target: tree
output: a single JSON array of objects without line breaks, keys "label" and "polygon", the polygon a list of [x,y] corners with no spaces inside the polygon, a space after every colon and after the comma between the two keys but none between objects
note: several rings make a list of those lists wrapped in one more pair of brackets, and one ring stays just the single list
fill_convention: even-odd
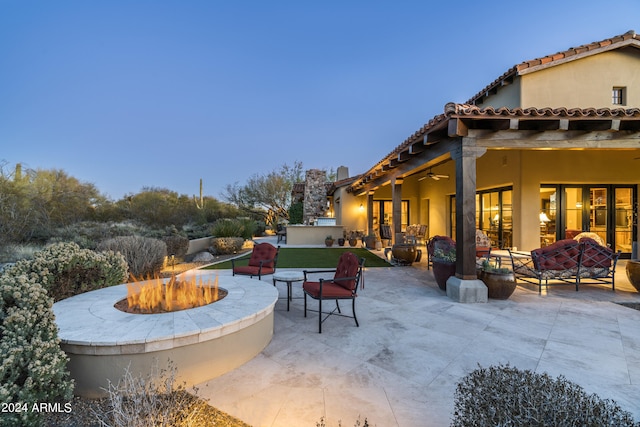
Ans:
[{"label": "tree", "polygon": [[291,166],[285,164],[278,169],[265,174],[255,174],[249,178],[246,184],[241,186],[237,183],[226,185],[224,198],[228,201],[247,213],[261,217],[268,224],[275,224],[281,219],[289,220],[289,207],[291,203],[291,194],[294,184],[302,180],[302,163],[297,161]]},{"label": "tree", "polygon": [[75,178],[68,176],[63,170],[35,170],[31,169],[23,170],[20,164],[16,165],[14,172],[7,172],[6,163],[0,165],[0,235],[0,239],[10,242],[27,241],[34,238],[46,240],[52,229],[92,218],[95,208],[106,200],[98,191],[93,184],[83,183]]}]

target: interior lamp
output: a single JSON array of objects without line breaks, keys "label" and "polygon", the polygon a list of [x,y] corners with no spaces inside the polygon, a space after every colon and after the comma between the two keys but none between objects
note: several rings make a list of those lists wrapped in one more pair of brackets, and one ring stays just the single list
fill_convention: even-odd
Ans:
[{"label": "interior lamp", "polygon": [[541,212],[539,216],[539,218],[541,225],[543,225],[551,221],[545,212]]}]

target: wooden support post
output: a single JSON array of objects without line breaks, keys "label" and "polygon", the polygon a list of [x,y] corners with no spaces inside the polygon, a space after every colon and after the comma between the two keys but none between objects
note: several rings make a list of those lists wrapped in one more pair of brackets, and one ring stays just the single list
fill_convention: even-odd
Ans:
[{"label": "wooden support post", "polygon": [[392,181],[392,213],[393,231],[392,229],[393,244],[397,243],[397,237],[401,232],[402,194],[402,184],[403,180],[400,178],[394,178]]},{"label": "wooden support post", "polygon": [[456,259],[456,276],[461,279],[466,280],[476,279],[476,268],[475,257],[476,251],[475,242],[476,220],[476,158],[486,153],[486,148],[476,147],[474,138],[458,138],[459,142],[458,147],[452,151],[452,157],[456,163],[456,234],[455,238],[457,250]]}]

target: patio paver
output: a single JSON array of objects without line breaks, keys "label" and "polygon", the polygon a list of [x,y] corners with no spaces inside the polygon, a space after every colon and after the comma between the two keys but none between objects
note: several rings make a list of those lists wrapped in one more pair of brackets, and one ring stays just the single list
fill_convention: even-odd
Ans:
[{"label": "patio paver", "polygon": [[[317,333],[317,319],[313,314],[304,319],[302,300],[293,300],[289,313],[283,298],[276,305],[274,338],[261,354],[246,364],[222,376],[199,385],[199,395],[209,399],[212,405],[254,426],[314,426],[324,415],[327,427],[353,425],[358,417],[368,419],[370,425],[411,427],[448,426],[452,416],[456,383],[479,365],[506,364],[555,376],[562,375],[603,398],[612,399],[640,420],[640,312],[612,302],[640,302],[640,296],[626,280],[623,260],[618,269],[615,292],[604,286],[583,286],[577,293],[572,286],[550,286],[548,292],[538,295],[537,287],[519,286],[508,301],[489,300],[487,304],[463,304],[451,301],[437,286],[424,260],[413,267],[372,268],[365,271],[365,289],[360,292],[356,306],[360,328],[350,319],[333,317],[325,322],[322,335]],[[293,285],[293,296],[303,296],[300,286]],[[271,275],[262,279],[265,286],[272,286]],[[282,286],[281,297],[287,294]]]}]

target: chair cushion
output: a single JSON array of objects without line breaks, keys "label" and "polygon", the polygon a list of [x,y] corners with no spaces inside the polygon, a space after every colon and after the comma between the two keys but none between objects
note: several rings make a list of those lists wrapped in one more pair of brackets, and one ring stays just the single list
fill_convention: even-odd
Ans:
[{"label": "chair cushion", "polygon": [[[256,277],[259,273],[260,268],[255,266],[238,266],[233,269],[235,274],[252,275],[256,275]],[[262,274],[269,274],[265,272],[264,273],[265,268],[263,268],[263,270]]]},{"label": "chair cushion", "polygon": [[589,268],[609,269],[612,265],[612,260],[614,256],[614,251],[610,248],[599,244],[596,240],[589,237],[581,237],[580,242],[583,246],[582,262],[581,263],[582,267]]},{"label": "chair cushion", "polygon": [[274,268],[274,259],[277,252],[277,248],[272,245],[268,243],[261,243],[254,246],[251,257],[248,264],[250,266],[260,266],[260,261],[267,260],[271,261],[262,265],[265,267]]},{"label": "chair cushion", "polygon": [[[323,299],[328,298],[328,299],[337,298],[352,298],[352,292],[341,285],[331,281],[323,281],[323,293],[322,295]],[[320,298],[320,282],[303,282],[303,290],[313,298]]]},{"label": "chair cushion", "polygon": [[578,242],[572,239],[564,239],[547,246],[532,251],[532,256],[537,271],[550,270],[577,270],[580,248]]},{"label": "chair cushion", "polygon": [[359,267],[359,262],[357,256],[350,252],[346,252],[341,255],[338,266],[335,272],[334,279],[335,283],[344,288],[350,292],[357,286],[356,279],[346,280],[335,280],[338,279],[352,277],[356,277]]}]

